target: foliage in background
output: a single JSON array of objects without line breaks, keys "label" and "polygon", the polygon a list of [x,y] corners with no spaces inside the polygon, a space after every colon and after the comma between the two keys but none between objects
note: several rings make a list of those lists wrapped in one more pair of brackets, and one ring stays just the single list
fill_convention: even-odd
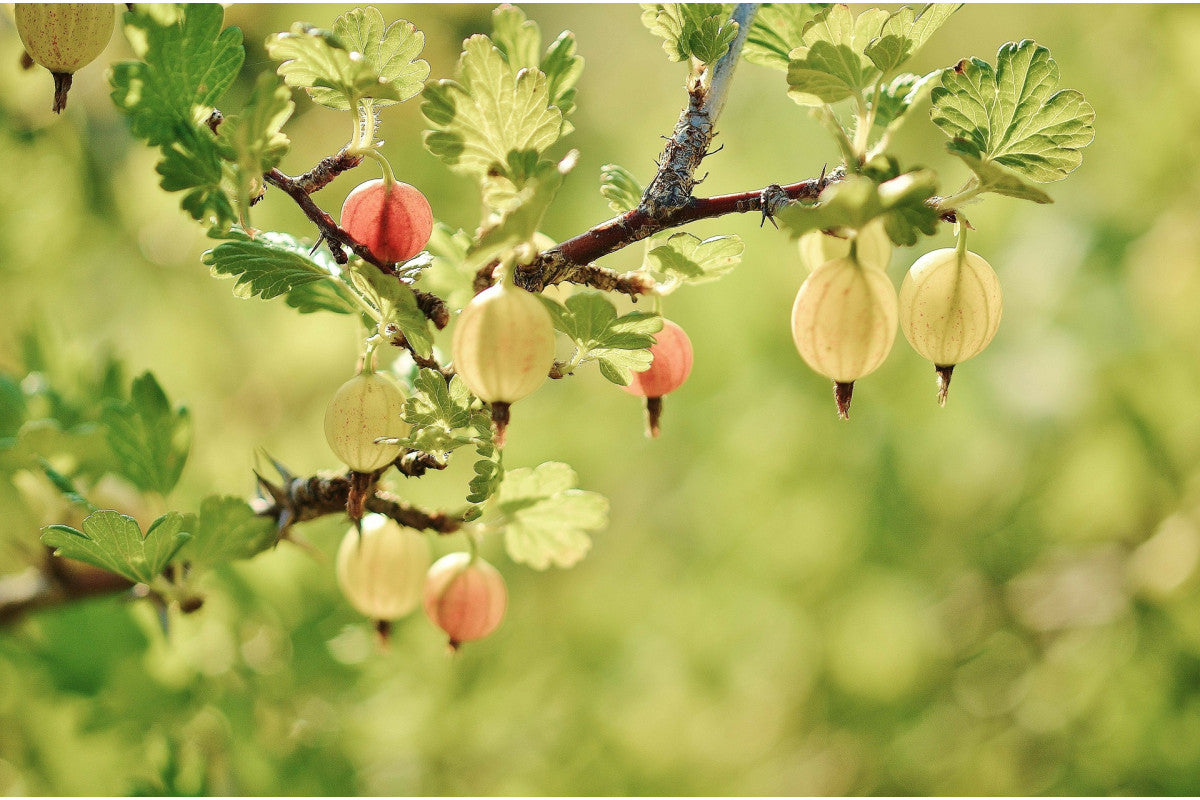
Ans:
[{"label": "foliage in background", "polygon": [[[1193,697],[1197,662],[1197,394],[1195,301],[1200,291],[1200,244],[1189,221],[1199,194],[1190,139],[1200,118],[1200,87],[1188,77],[1195,10],[1121,8],[1095,26],[1086,46],[1050,40],[1079,21],[1070,8],[1009,11],[967,7],[921,69],[994,48],[1003,34],[1046,41],[1104,115],[1107,132],[1047,217],[987,204],[972,216],[1011,292],[1002,334],[946,410],[931,406],[915,356],[891,365],[851,430],[830,420],[824,389],[795,359],[780,302],[798,283],[794,245],[747,220],[732,225],[754,257],[719,284],[672,298],[672,314],[698,334],[695,381],[669,410],[672,435],[649,447],[630,399],[589,377],[529,403],[529,417],[512,462],[563,456],[612,500],[613,525],[585,562],[568,576],[511,571],[516,612],[488,647],[443,661],[439,643],[416,626],[399,629],[391,654],[376,654],[367,628],[337,598],[329,566],[289,548],[208,572],[204,615],[174,618],[169,642],[149,606],[106,600],[46,611],[0,633],[0,784],[13,793],[286,793],[1194,793],[1200,708]],[[92,342],[113,340],[136,374],[151,365],[171,397],[187,397],[197,442],[175,492],[188,509],[237,517],[218,497],[248,493],[248,442],[315,469],[328,466],[318,414],[354,352],[342,316],[317,329],[263,306],[236,305],[196,264],[205,244],[183,233],[163,244],[172,219],[149,162],[97,87],[76,86],[79,117],[49,122],[15,76],[0,77],[0,130],[27,198],[0,198],[0,303],[11,320],[38,306],[74,336],[41,355],[7,331],[0,355],[9,374],[44,373],[53,379],[2,382],[1,432],[66,443],[88,486],[116,468],[101,406],[130,408],[125,379],[97,355]],[[839,157],[804,135],[808,122],[780,94],[781,73],[744,66],[722,133],[727,149],[711,163],[713,193],[777,179],[781,152],[801,178]],[[620,94],[652,93],[666,109],[678,107],[678,78],[664,73],[632,11],[543,8],[546,27],[570,24],[593,73],[621,76],[620,64],[644,65]],[[580,105],[572,143],[596,163],[647,164],[671,118],[626,116],[616,138]],[[43,491],[40,509],[6,480],[0,494],[0,572],[26,563],[40,523],[63,520],[62,501]],[[421,122],[396,125],[387,144],[444,208],[477,205],[479,194],[443,180],[444,168],[416,148]],[[431,74],[452,75],[461,32],[486,29],[488,9],[424,10]],[[550,234],[577,232],[607,213],[599,199],[546,215]],[[301,99],[290,137],[320,137],[330,118]],[[951,151],[983,182],[1014,185],[980,159],[981,147]],[[252,43],[293,21],[286,6],[272,19],[239,19]],[[315,548],[330,555],[343,530],[334,522],[309,531]],[[461,503],[461,488],[412,490],[433,505]],[[917,159],[949,174],[957,165],[936,146]],[[288,229],[287,212],[255,207],[255,218]],[[1179,110],[1149,127],[1143,104]],[[202,190],[188,208],[224,214]],[[1112,194],[1133,173],[1154,186]],[[581,97],[614,91],[597,81],[578,84]],[[578,420],[603,420],[603,435],[585,435]],[[296,153],[294,172],[325,152]],[[234,81],[230,91],[249,99],[255,86]],[[516,164],[504,178],[513,186],[527,174]],[[23,432],[22,419],[60,421]],[[754,124],[792,114],[793,126]],[[917,113],[895,136],[925,125]]]}]

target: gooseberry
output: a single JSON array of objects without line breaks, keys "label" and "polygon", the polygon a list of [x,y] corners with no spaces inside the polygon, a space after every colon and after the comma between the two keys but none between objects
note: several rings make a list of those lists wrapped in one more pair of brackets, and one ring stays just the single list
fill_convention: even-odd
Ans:
[{"label": "gooseberry", "polygon": [[497,443],[503,445],[510,405],[534,392],[547,378],[555,356],[554,326],[548,311],[536,297],[506,279],[475,296],[462,311],[452,338],[452,350],[455,369],[469,389],[477,396],[492,405],[492,413],[497,429]]},{"label": "gooseberry", "polygon": [[793,337],[799,353],[813,370],[833,381],[839,417],[847,418],[854,382],[877,369],[886,358],[894,342],[897,324],[897,294],[884,270],[862,265],[852,258],[838,258],[824,263],[807,277],[796,296],[791,319]]},{"label": "gooseberry", "polygon": [[927,253],[914,263],[903,281],[899,296],[899,319],[906,338],[917,352],[933,363],[938,375],[938,402],[944,406],[954,366],[978,354],[991,342],[997,331],[1002,313],[1002,293],[997,276],[986,260],[972,252],[946,248]]},{"label": "gooseberry", "polygon": [[648,433],[654,438],[660,434],[659,424],[662,408],[662,397],[679,388],[689,376],[693,363],[693,349],[689,338],[684,330],[671,320],[663,319],[663,328],[654,335],[655,343],[650,349],[651,363],[647,370],[633,374],[630,384],[621,388],[630,394],[647,398]]},{"label": "gooseberry", "polygon": [[455,649],[462,643],[483,638],[498,628],[504,616],[507,604],[507,589],[502,576],[496,568],[481,558],[464,552],[443,556],[431,566],[427,574],[424,592],[424,608],[431,620],[449,635],[450,646]]},{"label": "gooseberry", "polygon": [[[807,233],[800,237],[798,244],[802,261],[807,269],[811,271],[828,261],[837,258],[848,257],[852,239],[830,235],[818,230]],[[856,253],[859,263],[885,270],[889,265],[892,253],[892,244],[885,230],[882,220],[877,218],[865,226],[853,236],[857,240]]]},{"label": "gooseberry", "polygon": [[379,514],[369,514],[362,518],[361,532],[352,526],[344,536],[337,554],[336,573],[340,589],[355,609],[369,618],[380,621],[397,619],[410,613],[421,603],[424,578],[431,561],[429,544],[425,536],[412,528],[403,527],[394,520]]},{"label": "gooseberry", "polygon": [[108,44],[114,27],[115,11],[112,3],[15,3],[14,14],[18,32],[27,53],[34,62],[48,69],[53,75],[55,86],[53,111],[59,113],[65,108],[73,74],[96,58]]},{"label": "gooseberry", "polygon": [[393,182],[389,187],[382,178],[360,184],[347,197],[342,207],[341,227],[359,242],[363,244],[379,259],[386,262],[401,262],[409,260],[421,252],[431,237],[433,226],[433,214],[428,201],[420,191],[407,183]]},{"label": "gooseberry", "polygon": [[327,407],[324,423],[327,440],[332,451],[355,472],[370,473],[387,466],[400,455],[401,447],[395,444],[375,443],[378,438],[400,438],[407,435],[409,427],[402,417],[405,401],[405,394],[391,379],[374,372],[365,372],[353,377],[338,389]]}]

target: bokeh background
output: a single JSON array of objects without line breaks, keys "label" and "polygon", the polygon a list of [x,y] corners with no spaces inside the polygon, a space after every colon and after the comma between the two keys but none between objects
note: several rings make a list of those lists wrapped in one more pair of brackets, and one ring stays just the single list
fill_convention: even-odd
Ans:
[{"label": "bokeh background", "polygon": [[[744,263],[726,279],[668,297],[664,311],[688,330],[697,351],[692,379],[668,401],[662,439],[644,439],[639,404],[591,372],[547,386],[516,408],[506,462],[517,466],[561,459],[612,501],[611,525],[576,569],[539,573],[509,562],[496,542],[485,549],[509,581],[511,607],[501,631],[449,658],[442,636],[419,615],[401,623],[388,653],[336,592],[331,555],[346,525],[330,518],[304,528],[319,556],[288,545],[209,576],[206,607],[163,632],[149,604],[113,597],[39,612],[0,629],[0,792],[11,794],[233,793],[238,794],[1195,794],[1200,788],[1200,72],[1195,69],[1200,12],[1196,6],[968,5],[915,58],[921,72],[1028,37],[1052,48],[1065,86],[1082,90],[1097,110],[1097,139],[1047,207],[992,196],[972,210],[971,247],[992,261],[1006,290],[1005,319],[991,348],[957,370],[947,407],[936,407],[933,371],[900,339],[885,366],[857,386],[851,423],[837,421],[828,384],[804,366],[792,346],[787,315],[803,274],[793,243],[748,215],[694,226],[695,234],[739,233],[748,243]],[[353,369],[357,335],[345,318],[297,315],[280,303],[237,299],[199,263],[205,236],[157,186],[154,152],[131,139],[107,97],[102,62],[79,72],[66,114],[52,116],[48,75],[18,70],[19,43],[8,12],[0,18],[0,369],[21,370],[20,333],[40,324],[64,363],[86,366],[114,352],[134,374],[148,368],[195,415],[196,445],[173,504],[187,510],[209,492],[249,495],[257,447],[303,473],[337,466],[321,434],[324,403]],[[571,145],[582,157],[543,228],[563,239],[611,215],[597,190],[600,165],[619,162],[645,181],[683,102],[683,66],[669,64],[632,5],[529,5],[547,40],[570,27],[586,60]],[[739,191],[811,177],[838,158],[832,143],[786,95],[782,73],[741,65],[702,192]],[[386,149],[399,178],[422,187],[441,220],[471,229],[478,219],[476,191],[422,149],[418,101],[384,111]],[[490,29],[490,5],[381,6],[425,31],[433,79],[450,75],[463,37]],[[340,7],[231,5],[226,21],[244,28],[249,54],[232,106],[269,63],[261,42],[297,19],[330,26]],[[349,121],[298,96],[285,171],[296,175],[346,142]],[[47,511],[7,484],[0,495],[0,576],[21,573]],[[937,168],[948,193],[967,177],[922,111],[897,140],[903,161]],[[398,487],[411,500],[447,508],[460,504],[471,461],[463,458],[446,472]],[[256,224],[311,236],[309,223],[277,192],[256,209]],[[317,196],[331,210],[363,176],[348,175]],[[641,263],[638,246],[603,262],[627,270]],[[899,251],[891,264],[896,283],[918,252]],[[117,36],[102,61],[128,54]],[[950,245],[948,228],[922,249]]]}]

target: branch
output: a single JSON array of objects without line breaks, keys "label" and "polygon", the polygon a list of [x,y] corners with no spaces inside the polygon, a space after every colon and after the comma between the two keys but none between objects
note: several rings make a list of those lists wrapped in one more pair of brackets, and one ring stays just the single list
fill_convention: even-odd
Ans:
[{"label": "branch", "polygon": [[120,576],[80,562],[53,556],[48,550],[42,567],[31,566],[22,572],[0,578],[0,625],[13,624],[30,612],[81,600],[115,594],[132,588],[133,584]]},{"label": "branch", "polygon": [[[283,479],[283,485],[272,484],[260,475],[258,479],[261,487],[269,496],[257,510],[258,515],[274,519],[284,539],[292,525],[313,520],[328,515],[345,513],[354,480],[351,475],[317,475],[301,478],[293,477],[276,462]],[[390,493],[375,489],[373,474],[365,501],[365,510],[386,515],[404,526],[444,534],[453,533],[462,527],[463,521],[461,517],[443,512],[428,512],[406,503]],[[442,469],[445,465],[427,456],[408,458],[407,454],[399,459],[397,465],[405,474],[419,475],[429,468]]]},{"label": "branch", "polygon": [[548,286],[564,282],[582,283],[609,291],[619,291],[635,296],[653,291],[652,282],[641,273],[633,272],[622,275],[589,263],[663,231],[701,220],[737,213],[762,213],[769,217],[778,209],[784,197],[788,201],[813,201],[827,185],[843,178],[840,171],[822,177],[810,179],[784,186],[772,185],[764,189],[704,198],[689,198],[686,203],[656,217],[640,207],[606,221],[541,253],[529,265],[518,268],[514,277],[518,284],[531,291],[540,291]]},{"label": "branch", "polygon": [[689,100],[659,160],[659,169],[643,194],[639,208],[645,210],[651,218],[656,218],[684,205],[690,200],[695,183],[694,173],[705,156],[715,134],[715,124],[723,108],[741,53],[759,4],[742,2],[735,7],[732,18],[738,25],[738,32],[725,55],[714,65],[708,81],[701,75],[693,75],[688,89]]}]

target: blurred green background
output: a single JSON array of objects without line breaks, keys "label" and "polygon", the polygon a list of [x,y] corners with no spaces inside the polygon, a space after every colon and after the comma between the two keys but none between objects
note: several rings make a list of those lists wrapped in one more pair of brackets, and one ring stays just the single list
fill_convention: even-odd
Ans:
[{"label": "blurred green background", "polygon": [[[577,569],[539,573],[509,562],[495,541],[486,548],[509,582],[510,610],[500,632],[448,658],[443,637],[419,615],[401,623],[388,653],[336,592],[331,555],[346,525],[330,518],[303,529],[323,558],[286,546],[210,576],[208,604],[163,633],[150,605],[114,597],[41,612],[0,629],[0,792],[15,794],[233,793],[238,794],[1192,794],[1200,792],[1200,89],[1197,6],[966,5],[912,64],[919,73],[1029,37],[1052,49],[1066,87],[1081,89],[1097,110],[1097,139],[1049,207],[992,197],[973,209],[971,246],[995,266],[1006,292],[1005,318],[992,347],[957,370],[947,408],[936,407],[933,371],[900,339],[884,368],[858,384],[851,423],[837,421],[828,383],[805,368],[791,344],[788,312],[803,275],[793,243],[749,215],[693,226],[698,235],[735,231],[748,242],[744,263],[726,279],[668,297],[665,310],[694,341],[696,365],[688,385],[668,399],[662,439],[645,440],[639,404],[591,373],[547,386],[515,409],[507,464],[563,460],[612,501],[611,525]],[[152,368],[171,397],[192,408],[197,440],[175,504],[189,509],[206,493],[250,494],[256,447],[303,473],[336,467],[320,427],[325,401],[354,368],[356,333],[344,317],[298,315],[278,302],[239,301],[199,263],[205,236],[157,186],[154,152],[132,140],[108,99],[101,63],[80,71],[63,117],[51,115],[48,75],[17,70],[19,43],[9,15],[0,15],[0,370],[20,369],[19,334],[37,321],[57,336],[62,360],[86,365],[113,351],[136,373]],[[570,27],[587,62],[570,144],[583,154],[543,229],[563,239],[611,215],[597,190],[600,165],[616,161],[645,181],[683,102],[683,66],[668,64],[631,5],[527,6],[547,40]],[[741,65],[701,193],[739,191],[811,177],[838,158],[833,144],[786,95],[782,73]],[[424,152],[417,101],[384,111],[386,149],[400,179],[422,187],[440,219],[472,229],[479,213],[475,189]],[[490,5],[380,6],[425,30],[433,79],[450,75],[463,37],[490,29]],[[270,63],[261,42],[297,19],[328,27],[341,6],[230,6],[226,20],[246,31],[247,67],[230,105]],[[348,120],[299,96],[284,171],[298,174],[346,142]],[[20,573],[46,514],[6,486],[0,496],[0,575]],[[967,176],[920,112],[896,144],[904,163],[935,167],[948,193]],[[460,504],[471,462],[462,458],[445,473],[398,486],[411,500],[446,508]],[[255,224],[311,236],[311,225],[275,192],[256,211]],[[363,176],[348,175],[316,198],[331,211]],[[641,263],[638,246],[603,262],[627,270]],[[896,284],[918,252],[900,251],[891,264]],[[116,37],[102,59],[125,58],[128,47]],[[921,249],[949,246],[948,228]]]}]

